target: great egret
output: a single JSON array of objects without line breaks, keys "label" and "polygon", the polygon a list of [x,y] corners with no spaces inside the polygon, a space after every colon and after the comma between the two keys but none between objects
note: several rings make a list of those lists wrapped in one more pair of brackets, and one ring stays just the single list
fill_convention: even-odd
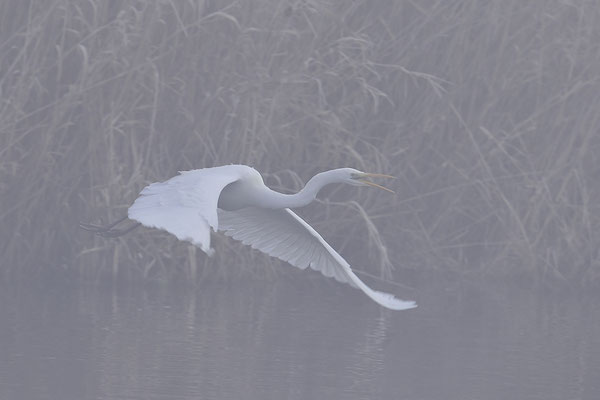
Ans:
[{"label": "great egret", "polygon": [[124,231],[113,229],[121,220],[105,228],[83,223],[82,227],[108,237],[124,234],[140,224],[165,230],[173,234],[179,239],[189,241],[210,255],[214,252],[210,245],[210,227],[247,245],[302,269],[309,267],[339,281],[361,290],[369,297],[380,305],[393,310],[402,310],[417,307],[415,302],[401,300],[388,293],[373,290],[357,277],[349,265],[313,228],[290,209],[307,205],[313,201],[322,187],[334,183],[345,183],[358,186],[371,186],[390,191],[386,188],[368,180],[369,177],[390,177],[389,175],[366,173],[350,168],[335,169],[317,174],[297,194],[284,194],[273,191],[265,185],[259,172],[246,165],[228,165],[216,167],[185,171],[164,182],[154,183],[144,188],[128,211],[128,217],[140,223]]}]

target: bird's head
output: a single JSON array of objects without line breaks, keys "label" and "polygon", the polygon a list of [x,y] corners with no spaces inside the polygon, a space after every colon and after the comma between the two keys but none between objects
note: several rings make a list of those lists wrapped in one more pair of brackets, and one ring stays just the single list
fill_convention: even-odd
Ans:
[{"label": "bird's head", "polygon": [[343,168],[339,169],[341,176],[343,182],[346,183],[357,186],[370,186],[385,190],[391,193],[396,193],[393,191],[385,187],[375,183],[369,180],[369,178],[396,178],[389,175],[373,173],[368,173],[364,172],[351,168]]}]

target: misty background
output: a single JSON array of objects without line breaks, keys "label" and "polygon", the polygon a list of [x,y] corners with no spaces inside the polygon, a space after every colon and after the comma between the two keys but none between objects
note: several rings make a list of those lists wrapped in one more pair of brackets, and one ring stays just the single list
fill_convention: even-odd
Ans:
[{"label": "misty background", "polygon": [[[599,399],[600,387],[600,311],[597,288],[600,282],[600,6],[593,0],[428,0],[420,1],[324,0],[124,0],[2,0],[0,10],[0,399],[338,398],[351,399]],[[100,238],[78,228],[79,222],[106,224],[123,217],[143,186],[175,176],[178,171],[230,164],[249,164],[261,172],[270,188],[288,193],[298,191],[315,173],[344,166],[398,177],[385,183],[397,194],[346,185],[329,185],[314,204],[296,211],[339,251],[369,285],[418,302],[419,308],[401,312],[385,311],[356,290],[309,271],[300,271],[220,235],[213,235],[214,258],[160,230],[142,228],[117,239]]]},{"label": "misty background", "polygon": [[267,184],[278,191],[296,191],[316,172],[346,166],[398,176],[391,185],[398,195],[348,187],[330,188],[320,196],[321,203],[298,211],[359,269],[388,278],[417,279],[432,272],[456,275],[505,277],[574,285],[599,283],[599,198],[600,10],[594,1],[352,1],[5,1],[0,4],[0,227],[3,275],[26,276],[72,272],[93,278],[116,275],[119,279],[195,279],[203,274],[263,274],[274,261],[219,236],[215,237],[216,257],[210,259],[166,233],[143,229],[116,241],[97,238],[78,229],[78,221],[106,223],[122,217],[144,185],[173,177],[178,171],[236,163],[249,164],[263,173]]}]

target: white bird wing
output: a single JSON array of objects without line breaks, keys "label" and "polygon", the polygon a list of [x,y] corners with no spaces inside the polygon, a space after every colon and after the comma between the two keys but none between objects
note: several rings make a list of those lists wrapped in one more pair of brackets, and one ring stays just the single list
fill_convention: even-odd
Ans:
[{"label": "white bird wing", "polygon": [[388,309],[401,310],[417,307],[415,302],[401,300],[388,293],[376,291],[370,288],[355,275],[350,266],[313,228],[292,211],[288,209],[268,209],[249,207],[233,211],[218,210],[219,228],[227,235],[271,256],[276,257],[302,269],[309,267],[328,277],[332,277],[341,282],[346,283],[361,290],[374,301]]},{"label": "white bird wing", "polygon": [[132,206],[128,209],[128,217],[141,223],[146,226],[165,230],[175,235],[178,239],[192,242],[210,255],[214,252],[210,247],[210,226],[217,232],[218,226],[217,206],[219,197],[223,188],[229,184],[241,179],[243,169],[248,167],[236,165],[228,165],[219,167],[180,172],[180,174],[164,182],[154,183],[144,188]]}]

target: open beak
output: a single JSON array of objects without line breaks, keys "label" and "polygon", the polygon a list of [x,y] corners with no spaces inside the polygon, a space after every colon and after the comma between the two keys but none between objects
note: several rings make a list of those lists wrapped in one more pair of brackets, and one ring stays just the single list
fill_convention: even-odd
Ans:
[{"label": "open beak", "polygon": [[395,177],[390,175],[381,174],[373,173],[362,173],[357,180],[362,183],[367,185],[381,189],[382,189],[391,193],[395,193],[394,191],[385,187],[370,181],[362,178],[375,178],[379,177],[384,178],[390,178],[395,179]]}]

